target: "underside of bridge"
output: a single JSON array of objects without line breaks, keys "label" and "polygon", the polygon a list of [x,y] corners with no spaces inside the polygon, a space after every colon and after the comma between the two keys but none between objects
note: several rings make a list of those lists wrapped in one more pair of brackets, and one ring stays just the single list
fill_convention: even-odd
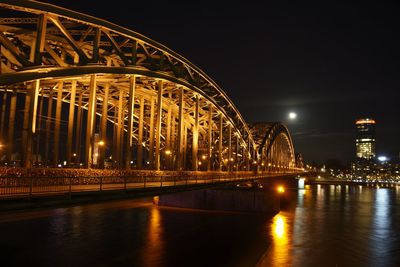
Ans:
[{"label": "underside of bridge", "polygon": [[290,172],[296,170],[294,148],[288,129],[280,123],[259,123],[249,126],[232,102],[219,86],[201,70],[172,50],[140,34],[100,19],[51,5],[27,0],[0,0],[0,53],[1,63],[0,84],[1,100],[0,130],[2,163],[7,165],[20,164],[26,168],[51,166],[164,170],[231,171],[269,170]]}]

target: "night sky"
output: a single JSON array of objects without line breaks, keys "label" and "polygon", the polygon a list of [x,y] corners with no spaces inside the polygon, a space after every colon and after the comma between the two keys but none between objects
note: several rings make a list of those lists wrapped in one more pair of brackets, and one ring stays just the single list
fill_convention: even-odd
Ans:
[{"label": "night sky", "polygon": [[[398,6],[382,1],[362,1],[355,3],[332,1],[322,1],[314,3],[299,1],[292,3],[285,1],[222,1],[176,1],[108,1],[107,5],[100,1],[66,1],[49,0],[44,1],[105,19],[143,34],[167,46],[185,57],[202,69],[221,86],[230,97],[248,122],[269,121],[281,121],[287,124],[292,134],[296,152],[302,153],[305,160],[321,162],[334,157],[346,163],[355,157],[355,119],[368,116],[377,120],[377,153],[397,158],[400,151],[399,98],[399,87],[400,38]],[[289,123],[287,115],[292,110],[298,114],[297,120]]]}]

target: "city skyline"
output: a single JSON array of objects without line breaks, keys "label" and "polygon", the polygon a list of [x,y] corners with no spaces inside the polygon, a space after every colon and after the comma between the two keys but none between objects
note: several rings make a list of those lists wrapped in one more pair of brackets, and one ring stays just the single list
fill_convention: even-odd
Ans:
[{"label": "city skyline", "polygon": [[[353,143],[355,135],[353,124],[356,119],[363,117],[374,117],[379,124],[377,131],[377,153],[392,156],[398,155],[400,143],[397,137],[400,133],[396,110],[399,82],[396,76],[395,65],[400,56],[396,48],[399,44],[398,31],[398,20],[394,12],[396,4],[364,4],[338,3],[331,5],[324,3],[295,3],[283,2],[275,3],[237,2],[229,4],[203,2],[199,7],[194,3],[153,3],[158,7],[148,12],[137,12],[132,16],[126,4],[106,6],[100,5],[93,9],[91,3],[80,3],[58,0],[43,1],[93,15],[134,30],[175,49],[210,75],[230,97],[248,122],[269,121],[282,121],[287,124],[292,133],[296,151],[302,153],[306,161],[318,161],[336,158],[349,163],[353,158],[355,149]],[[297,120],[288,121],[287,114],[292,111],[298,114]],[[140,11],[146,4],[137,2],[136,6]]]}]

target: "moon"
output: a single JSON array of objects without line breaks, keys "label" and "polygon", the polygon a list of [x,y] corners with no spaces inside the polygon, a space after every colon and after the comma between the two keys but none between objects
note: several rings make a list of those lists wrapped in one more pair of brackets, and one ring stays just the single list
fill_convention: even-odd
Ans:
[{"label": "moon", "polygon": [[290,120],[293,120],[297,118],[297,114],[294,112],[290,112],[289,115],[288,114]]}]

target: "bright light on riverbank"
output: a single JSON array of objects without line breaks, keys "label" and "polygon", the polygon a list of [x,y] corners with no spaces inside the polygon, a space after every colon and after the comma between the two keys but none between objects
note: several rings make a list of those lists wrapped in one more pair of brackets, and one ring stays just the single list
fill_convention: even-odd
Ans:
[{"label": "bright light on riverbank", "polygon": [[277,190],[279,194],[280,193],[284,193],[285,191],[284,187],[282,186],[278,186]]}]

